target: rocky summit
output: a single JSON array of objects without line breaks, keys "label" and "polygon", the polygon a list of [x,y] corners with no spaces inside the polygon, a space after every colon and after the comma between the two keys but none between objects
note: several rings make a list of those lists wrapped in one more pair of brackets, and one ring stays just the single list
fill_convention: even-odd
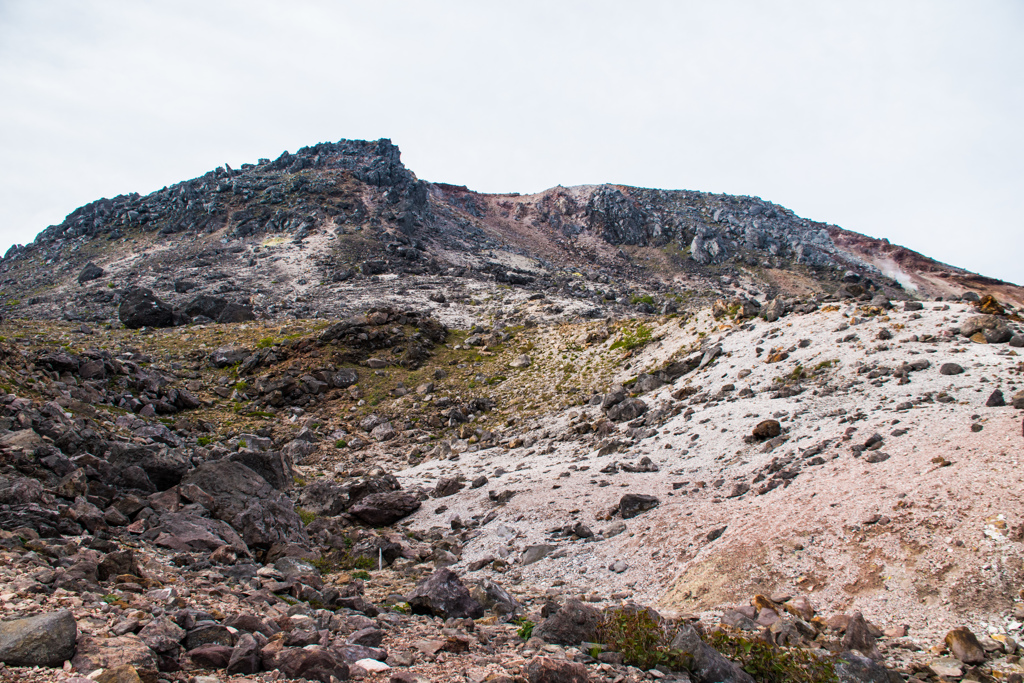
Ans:
[{"label": "rocky summit", "polygon": [[557,188],[533,195],[488,195],[415,177],[390,141],[341,141],[210,173],[153,193],[97,200],[0,259],[0,679],[25,682],[416,681],[636,683],[640,681],[1020,681],[1024,610],[1024,481],[1024,290],[792,212],[759,198],[609,185]]}]

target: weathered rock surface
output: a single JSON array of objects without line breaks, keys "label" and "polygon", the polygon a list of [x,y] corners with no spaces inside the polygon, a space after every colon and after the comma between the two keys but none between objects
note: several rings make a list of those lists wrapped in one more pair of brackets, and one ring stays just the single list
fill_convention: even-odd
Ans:
[{"label": "weathered rock surface", "polygon": [[21,619],[0,621],[0,662],[13,666],[32,666],[57,667],[74,656],[77,633],[77,624],[71,613],[65,609],[60,611]]}]

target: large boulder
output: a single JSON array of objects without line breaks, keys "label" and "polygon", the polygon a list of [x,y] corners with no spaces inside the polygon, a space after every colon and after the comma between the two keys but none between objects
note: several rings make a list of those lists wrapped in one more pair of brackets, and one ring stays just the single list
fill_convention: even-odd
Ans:
[{"label": "large boulder", "polygon": [[986,659],[985,651],[975,635],[967,627],[958,627],[948,632],[945,638],[945,644],[952,654],[960,661],[966,664],[982,664]]},{"label": "large boulder", "polygon": [[79,274],[78,279],[79,285],[102,277],[105,273],[104,269],[89,261]]},{"label": "large boulder", "polygon": [[128,634],[123,636],[107,638],[85,636],[78,640],[76,653],[71,661],[76,671],[88,673],[100,669],[114,668],[122,665],[129,664],[138,669],[146,669],[154,671],[159,667],[156,653],[145,644],[137,635]]},{"label": "large boulder", "polygon": [[200,295],[195,298],[184,307],[183,312],[190,317],[204,316],[212,320],[216,320],[228,303],[224,298],[207,295]]},{"label": "large boulder", "polygon": [[262,477],[276,489],[283,490],[291,488],[294,482],[294,473],[290,460],[279,451],[259,452],[248,450],[242,450],[231,455],[230,460],[244,464]]},{"label": "large boulder", "polygon": [[618,422],[634,420],[647,412],[648,406],[644,401],[638,398],[626,398],[626,399],[610,407],[606,412],[608,418],[613,421]]},{"label": "large boulder", "polygon": [[438,569],[429,577],[418,584],[406,598],[413,612],[419,614],[427,614],[444,618],[480,618],[485,614],[481,604],[475,600],[456,574],[448,568],[443,567]]},{"label": "large boulder", "polygon": [[670,645],[671,650],[677,650],[691,658],[690,677],[696,683],[754,683],[754,679],[741,668],[738,664],[731,661],[702,640],[694,628],[688,624],[683,624]]},{"label": "large boulder", "polygon": [[133,329],[144,327],[172,327],[175,323],[175,315],[171,306],[157,298],[148,288],[129,288],[122,293],[118,313],[119,320],[127,327]]},{"label": "large boulder", "polygon": [[275,659],[276,668],[280,670],[287,678],[299,678],[322,683],[332,683],[332,677],[341,680],[347,680],[349,676],[349,667],[340,655],[329,649],[324,649],[317,645],[313,645],[306,647],[296,647],[284,649],[277,653]]},{"label": "large boulder", "polygon": [[575,599],[570,599],[553,614],[538,625],[532,634],[550,643],[556,643],[568,646],[576,646],[583,642],[595,642],[597,638],[597,632],[601,617],[600,611]]},{"label": "large boulder", "polygon": [[119,470],[124,470],[133,466],[140,467],[157,490],[166,490],[178,484],[192,465],[189,456],[183,451],[169,448],[163,445],[144,445],[125,442],[108,442],[105,447],[105,459]]},{"label": "large boulder", "polygon": [[294,543],[308,548],[309,540],[302,522],[295,510],[292,501],[278,491],[260,475],[241,463],[226,460],[204,463],[187,474],[182,481],[183,485],[194,484],[213,497],[213,516],[228,523],[238,532],[249,547],[267,548],[278,543],[285,544]]},{"label": "large boulder", "polygon": [[77,624],[70,611],[66,609],[37,616],[0,622],[0,661],[11,666],[33,666],[58,667],[74,656],[77,633]]},{"label": "large boulder", "polygon": [[586,666],[581,663],[541,656],[535,656],[527,663],[527,680],[531,683],[587,683],[590,679]]},{"label": "large boulder", "polygon": [[349,509],[349,513],[356,517],[368,525],[377,527],[390,525],[407,516],[418,509],[421,504],[415,495],[400,491],[387,492],[370,494],[362,498]]},{"label": "large boulder", "polygon": [[622,496],[619,505],[619,511],[624,519],[629,519],[660,505],[659,499],[651,495],[630,493]]},{"label": "large boulder", "polygon": [[218,323],[234,323],[251,321],[256,319],[255,313],[251,307],[245,305],[234,303],[228,303],[224,308],[216,319]]},{"label": "large boulder", "polygon": [[154,544],[181,552],[211,552],[225,545],[242,550],[245,545],[244,541],[230,525],[220,519],[211,519],[184,512],[165,512],[158,517],[155,525],[145,533],[144,538],[151,540]]}]

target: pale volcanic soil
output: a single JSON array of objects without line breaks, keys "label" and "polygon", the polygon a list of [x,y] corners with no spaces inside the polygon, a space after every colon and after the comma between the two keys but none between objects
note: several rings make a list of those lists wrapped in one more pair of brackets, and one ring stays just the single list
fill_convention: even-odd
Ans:
[{"label": "pale volcanic soil", "polygon": [[[724,324],[703,338],[703,349],[720,343],[723,354],[706,367],[640,397],[652,408],[665,402],[682,410],[655,430],[631,429],[623,422],[608,439],[621,439],[624,449],[604,455],[569,435],[569,425],[600,418],[600,405],[571,408],[530,426],[524,447],[466,452],[466,442],[453,442],[458,461],[433,459],[398,473],[404,486],[432,486],[440,476],[489,477],[486,485],[426,503],[411,519],[411,528],[448,527],[452,518],[492,517],[466,547],[456,570],[488,555],[508,558],[503,583],[550,587],[549,593],[603,601],[629,598],[670,612],[701,613],[710,619],[722,606],[747,603],[755,593],[806,595],[821,614],[860,611],[881,628],[908,624],[910,639],[930,648],[953,626],[967,625],[977,633],[1020,635],[1021,623],[1011,615],[1021,596],[1024,511],[1020,495],[1024,453],[1020,410],[985,405],[994,390],[1001,389],[1008,404],[1021,388],[1021,358],[1011,346],[974,343],[949,331],[976,313],[968,304],[937,302],[914,315],[899,309],[868,318],[852,303],[768,323]],[[671,319],[654,334],[663,336],[621,369],[620,380],[657,366],[679,349],[702,342],[697,332],[716,328],[707,313],[682,325]],[[586,539],[548,533],[579,520],[598,533],[623,520],[609,515],[625,492],[655,495],[661,505],[625,522],[626,532]],[[773,399],[781,378],[798,368],[815,374],[799,395]],[[773,416],[782,423],[784,442],[745,442],[756,423]],[[926,359],[928,368],[910,372],[905,385],[892,375],[858,372],[866,367],[892,368]],[[601,473],[611,463],[631,463],[650,456],[659,471]],[[525,567],[520,562],[524,549],[537,543],[555,546],[546,557]],[[669,394],[686,385],[701,388],[696,395],[676,402]],[[883,437],[880,449],[853,452],[875,433]],[[488,491],[517,493],[503,506],[488,501]],[[961,375],[940,375],[940,366],[951,361],[965,368]],[[789,352],[786,360],[767,362],[773,349]],[[709,531],[725,529],[718,539],[708,541]],[[764,491],[771,478],[782,479],[776,488]],[[892,332],[890,340],[878,339],[883,328]],[[491,566],[468,576],[493,573]],[[754,395],[739,397],[748,386]]]}]

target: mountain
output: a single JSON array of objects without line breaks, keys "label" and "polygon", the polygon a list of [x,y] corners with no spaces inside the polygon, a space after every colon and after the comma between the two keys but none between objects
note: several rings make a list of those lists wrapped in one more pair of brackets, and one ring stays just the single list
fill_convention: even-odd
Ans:
[{"label": "mountain", "polygon": [[0,261],[0,603],[0,673],[40,681],[65,663],[96,680],[221,680],[230,673],[286,680],[496,681],[1016,680],[1024,618],[1024,508],[1020,460],[1024,398],[1021,288],[939,263],[906,249],[811,220],[757,198],[605,185],[551,189],[534,195],[488,195],[415,178],[389,141],[342,141],[232,169],[226,167],[146,196],[119,196],[82,207]]},{"label": "mountain", "polygon": [[[99,200],[73,211],[62,224],[45,229],[30,246],[12,247],[0,263],[3,301],[12,315],[98,322],[113,318],[113,303],[121,289],[144,286],[180,308],[201,293],[237,300],[270,317],[339,317],[367,301],[359,295],[373,276],[400,276],[410,282],[444,282],[453,277],[545,291],[561,290],[619,314],[628,314],[633,301],[650,296],[659,307],[684,295],[703,297],[742,294],[761,301],[779,295],[808,297],[836,294],[947,297],[971,290],[1019,303],[1024,301],[1021,288],[932,261],[910,250],[797,216],[785,208],[756,198],[608,185],[555,188],[533,195],[483,195],[458,186],[421,181],[401,163],[398,149],[388,141],[344,141],[316,145],[233,170],[227,166],[145,196],[131,195]],[[401,305],[403,297],[389,283],[373,295]],[[82,269],[92,261],[104,274],[81,281]]]}]

